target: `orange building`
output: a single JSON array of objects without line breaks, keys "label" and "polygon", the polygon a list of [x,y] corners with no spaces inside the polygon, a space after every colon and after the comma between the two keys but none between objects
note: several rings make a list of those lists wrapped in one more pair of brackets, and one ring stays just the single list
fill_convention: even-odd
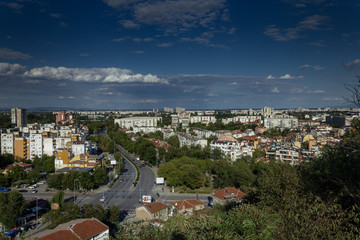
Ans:
[{"label": "orange building", "polygon": [[60,169],[68,166],[70,159],[70,154],[71,154],[68,150],[64,149],[58,149],[57,152],[55,162],[55,169]]},{"label": "orange building", "polygon": [[21,137],[16,137],[14,141],[14,153],[15,159],[20,160],[25,159],[29,159],[30,153],[30,148],[28,139]]}]

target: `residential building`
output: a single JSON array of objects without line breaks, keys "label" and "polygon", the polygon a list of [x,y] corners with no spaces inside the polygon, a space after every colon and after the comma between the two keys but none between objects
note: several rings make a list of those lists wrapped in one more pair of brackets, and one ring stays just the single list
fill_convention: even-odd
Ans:
[{"label": "residential building", "polygon": [[101,166],[102,162],[98,157],[97,155],[82,154],[80,155],[74,156],[69,162],[66,167],[71,168],[87,168],[89,169],[94,168],[97,166]]},{"label": "residential building", "polygon": [[55,169],[57,170],[63,168],[68,167],[69,161],[70,163],[71,153],[66,149],[57,149],[57,151],[55,161]]},{"label": "residential building", "polygon": [[275,159],[283,163],[287,163],[291,165],[299,165],[302,160],[301,154],[300,152],[295,150],[296,149],[277,149],[275,153]]},{"label": "residential building", "polygon": [[229,187],[231,188],[225,188],[218,190],[214,190],[213,193],[213,203],[223,205],[229,202],[242,202],[247,195],[239,190],[233,187]]},{"label": "residential building", "polygon": [[234,137],[230,136],[222,136],[217,139],[217,140],[212,142],[210,145],[210,147],[212,150],[216,148],[219,148],[224,154],[225,155],[230,157],[232,161],[235,161],[242,156],[242,152],[241,150],[242,146],[240,142],[237,141]]},{"label": "residential building", "polygon": [[161,117],[133,117],[129,118],[125,118],[115,119],[114,122],[118,124],[120,128],[125,128],[129,129],[135,127],[156,127],[158,123],[158,121],[161,121]]},{"label": "residential building", "polygon": [[30,147],[29,138],[20,137],[16,137],[14,140],[14,154],[15,158],[20,160],[23,159],[30,159]]},{"label": "residential building", "polygon": [[1,154],[14,154],[14,134],[12,133],[2,133],[1,136]]},{"label": "residential building", "polygon": [[187,146],[196,145],[200,145],[202,147],[206,147],[207,145],[207,141],[206,139],[202,139],[198,137],[193,136],[189,134],[181,133],[177,133],[179,139],[180,145],[180,147]]},{"label": "residential building", "polygon": [[189,200],[184,200],[173,202],[171,202],[172,206],[172,215],[191,215],[196,211],[197,211],[201,210],[205,208],[205,204],[201,201],[196,199],[193,199]]},{"label": "residential building", "polygon": [[71,151],[74,156],[79,156],[77,155],[85,154],[86,152],[86,146],[85,141],[75,141],[77,142],[73,142],[71,146]]},{"label": "residential building", "polygon": [[6,173],[10,171],[13,167],[17,167],[17,166],[22,168],[25,172],[28,172],[32,170],[33,169],[33,165],[31,164],[19,162],[16,162],[12,164],[7,166],[5,169],[4,173]]},{"label": "residential building", "polygon": [[164,107],[164,112],[171,113],[175,112],[174,111],[174,109],[169,107]]},{"label": "residential building", "polygon": [[95,218],[86,218],[84,219],[76,219],[60,225],[53,229],[37,233],[31,236],[31,239],[46,240],[56,240],[60,239],[73,240],[106,240],[110,238],[109,233],[109,227],[97,219]]},{"label": "residential building", "polygon": [[63,112],[61,112],[56,115],[56,124],[61,123],[73,123],[75,120],[71,114]]},{"label": "residential building", "polygon": [[185,112],[185,108],[181,107],[176,107],[176,113],[178,113]]},{"label": "residential building", "polygon": [[14,127],[26,127],[27,123],[27,109],[18,108],[15,108],[11,109],[11,122]]},{"label": "residential building", "polygon": [[169,206],[167,204],[160,202],[154,202],[150,203],[145,203],[145,204],[141,206],[136,208],[136,217],[137,219],[146,221],[147,220],[158,219],[163,220],[167,220],[170,210]]},{"label": "residential building", "polygon": [[29,140],[30,142],[30,160],[34,160],[36,156],[40,158],[43,154],[43,138],[41,133],[37,133],[35,134],[30,134]]},{"label": "residential building", "polygon": [[214,116],[191,116],[190,119],[190,123],[201,123],[207,125],[211,123],[215,123],[216,121],[216,117]]},{"label": "residential building", "polygon": [[43,140],[43,154],[50,156],[53,156],[54,155],[55,147],[55,143],[54,138],[50,137],[44,137]]},{"label": "residential building", "polygon": [[294,129],[298,128],[298,120],[297,118],[289,117],[274,117],[270,118],[270,117],[264,119],[264,127],[266,127],[268,129],[272,129],[276,128],[281,129],[289,128],[290,129]]}]

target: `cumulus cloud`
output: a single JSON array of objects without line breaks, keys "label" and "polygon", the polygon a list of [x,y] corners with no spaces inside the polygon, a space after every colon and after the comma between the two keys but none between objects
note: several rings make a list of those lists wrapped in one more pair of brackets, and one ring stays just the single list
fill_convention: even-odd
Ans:
[{"label": "cumulus cloud", "polygon": [[31,58],[31,56],[27,54],[21,52],[6,48],[0,48],[0,59],[27,59]]},{"label": "cumulus cloud", "polygon": [[291,74],[285,74],[285,75],[278,77],[281,79],[295,79],[295,77],[290,75]]},{"label": "cumulus cloud", "polygon": [[274,93],[279,93],[280,92],[278,88],[279,87],[273,87],[275,88],[271,89],[271,92]]},{"label": "cumulus cloud", "polygon": [[360,67],[360,59],[356,59],[352,61],[347,63],[346,66],[347,68],[351,69],[356,67]]},{"label": "cumulus cloud", "polygon": [[306,31],[319,31],[323,29],[321,28],[326,22],[328,18],[327,16],[315,15],[311,16],[309,16],[300,22],[294,27],[285,29],[282,29],[276,25],[275,24],[267,26],[265,29],[264,34],[273,38],[274,40],[279,41],[288,41],[294,39],[296,39],[302,37],[302,33]]},{"label": "cumulus cloud", "polygon": [[54,80],[66,80],[78,82],[92,82],[115,83],[129,83],[133,82],[152,83],[158,83],[167,84],[168,82],[166,79],[160,78],[158,76],[150,74],[145,75],[141,74],[135,74],[130,70],[126,69],[114,68],[82,68],[50,67],[46,66],[39,68],[34,68],[24,73],[24,77],[35,78],[40,78]]},{"label": "cumulus cloud", "polygon": [[269,75],[265,78],[269,80],[275,79],[275,77],[271,75]]},{"label": "cumulus cloud", "polygon": [[18,64],[2,63],[0,63],[0,76],[3,75],[7,76],[21,74],[27,69],[25,67]]},{"label": "cumulus cloud", "polygon": [[311,68],[314,69],[316,71],[320,71],[324,69],[325,69],[325,67],[320,65],[316,65],[314,66],[307,64],[301,66],[298,68],[303,69]]}]

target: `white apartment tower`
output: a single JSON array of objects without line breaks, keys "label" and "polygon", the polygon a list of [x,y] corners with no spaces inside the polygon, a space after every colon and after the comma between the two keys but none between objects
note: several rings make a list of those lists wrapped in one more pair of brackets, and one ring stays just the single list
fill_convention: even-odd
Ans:
[{"label": "white apartment tower", "polygon": [[35,157],[42,157],[43,153],[43,145],[42,134],[41,134],[35,133],[37,134],[30,134],[30,160],[34,160]]},{"label": "white apartment tower", "polygon": [[14,154],[14,137],[13,133],[2,133],[1,136],[1,154]]}]

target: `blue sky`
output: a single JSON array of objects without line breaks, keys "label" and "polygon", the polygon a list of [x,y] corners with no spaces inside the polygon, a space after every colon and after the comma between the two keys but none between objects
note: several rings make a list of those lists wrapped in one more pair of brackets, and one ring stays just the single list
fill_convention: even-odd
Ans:
[{"label": "blue sky", "polygon": [[136,109],[172,107],[180,106],[191,109],[260,108],[266,106],[283,108],[341,106],[349,105],[342,98],[350,96],[343,84],[352,84],[360,69],[360,2],[347,0],[285,0],[263,1],[219,0],[129,0],[77,1],[0,0],[0,108],[21,107],[47,107],[101,109]]}]

